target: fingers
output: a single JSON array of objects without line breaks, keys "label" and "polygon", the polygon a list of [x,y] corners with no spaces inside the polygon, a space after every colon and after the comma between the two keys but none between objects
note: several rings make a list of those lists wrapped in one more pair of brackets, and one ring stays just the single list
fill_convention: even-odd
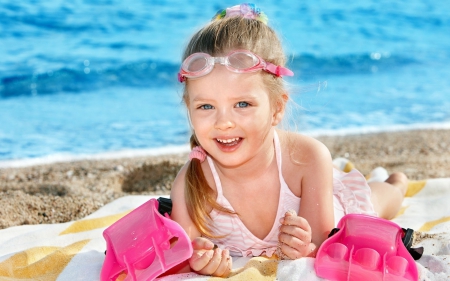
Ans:
[{"label": "fingers", "polygon": [[228,250],[223,250],[219,248],[218,248],[214,250],[214,254],[210,261],[200,272],[200,273],[220,277],[228,276],[228,275],[231,271],[232,261]]},{"label": "fingers", "polygon": [[281,226],[280,227],[280,232],[286,233],[305,241],[311,242],[311,228],[307,220],[302,217],[296,215],[295,212],[293,215],[289,210],[282,219],[280,219]]},{"label": "fingers", "polygon": [[309,254],[309,246],[311,242],[311,229],[309,224],[306,219],[301,217],[297,216],[295,212],[288,212],[284,215],[286,216],[280,220],[281,225],[280,230],[279,238],[280,246],[279,244],[280,249],[284,255],[291,259],[295,259],[303,257]]},{"label": "fingers", "polygon": [[231,273],[232,267],[232,258],[231,258],[228,250],[222,250],[222,255],[221,262],[219,266],[216,270],[213,276],[222,277],[226,277]]},{"label": "fingers", "polygon": [[192,242],[193,251],[194,250],[210,250],[214,248],[214,243],[210,241],[210,240],[203,237],[196,237]]},{"label": "fingers", "polygon": [[297,212],[295,210],[291,209],[290,209],[286,212],[285,216],[297,216]]},{"label": "fingers", "polygon": [[309,254],[309,246],[311,241],[311,237],[309,233],[305,232],[304,230],[297,227],[291,226],[283,226],[282,229],[288,229],[287,233],[280,230],[279,239],[279,246],[282,253],[290,259],[297,259],[305,256]]},{"label": "fingers", "polygon": [[281,218],[280,221],[281,224],[284,225],[296,226],[301,228],[308,232],[311,232],[311,229],[309,224],[307,220],[302,217],[295,215],[295,216],[288,212],[287,212],[285,216],[286,217]]},{"label": "fingers", "polygon": [[223,250],[219,248],[214,248],[214,244],[209,240],[205,238],[199,237],[192,241],[192,245],[194,250],[193,254],[189,260],[189,262],[191,269],[201,274],[207,275],[211,275],[219,277],[229,276],[227,275],[231,272],[232,266],[232,260],[229,254],[229,250]]},{"label": "fingers", "polygon": [[204,267],[208,265],[208,264],[211,260],[214,254],[214,250],[194,250],[193,254],[189,260],[189,263],[192,270],[200,272]]},{"label": "fingers", "polygon": [[[227,250],[221,250],[221,261],[218,267],[214,273],[212,274],[213,276],[222,277],[226,277],[230,274],[232,267],[232,259],[229,254],[229,251]],[[216,249],[219,250],[221,249]]]},{"label": "fingers", "polygon": [[310,233],[307,232],[300,228],[291,226],[282,226],[280,228],[279,241],[290,246],[294,248],[298,248],[304,244],[309,244],[311,241],[311,237]]},{"label": "fingers", "polygon": [[297,240],[301,241],[303,243],[307,243],[311,242],[311,234],[310,230],[309,232],[297,226],[283,225],[281,225],[279,229],[280,229],[280,235],[285,233],[284,241],[280,241],[287,244],[296,243]]},{"label": "fingers", "polygon": [[304,245],[299,248],[293,248],[288,245],[285,244],[280,242],[279,247],[281,251],[284,256],[283,258],[286,259],[298,259],[307,256],[309,252],[308,249],[309,249],[308,245]]},{"label": "fingers", "polygon": [[214,253],[213,249],[214,245],[211,241],[205,238],[201,237],[197,237],[192,241],[193,253],[189,261],[191,268],[195,271],[199,271],[205,267],[210,261],[214,254]]}]

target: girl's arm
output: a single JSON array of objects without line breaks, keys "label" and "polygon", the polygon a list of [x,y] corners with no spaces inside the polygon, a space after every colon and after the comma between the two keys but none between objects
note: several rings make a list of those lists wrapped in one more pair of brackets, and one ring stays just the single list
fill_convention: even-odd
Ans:
[{"label": "girl's arm", "polygon": [[193,240],[201,235],[193,222],[189,216],[186,204],[184,192],[185,186],[185,177],[188,161],[182,168],[177,175],[173,183],[170,196],[172,201],[173,206],[171,216],[172,220],[176,221],[187,233],[191,240]]},{"label": "girl's arm", "polygon": [[318,141],[314,140],[308,155],[308,159],[302,179],[301,184],[301,200],[299,216],[304,218],[310,225],[312,233],[312,243],[318,248],[327,237],[334,226],[333,184],[333,168],[331,156],[327,147]]},{"label": "girl's arm", "polygon": [[332,175],[333,171],[331,157],[327,148],[320,142],[311,138],[305,137],[299,137],[295,144],[302,148],[293,156],[296,162],[296,170],[300,169],[302,174],[299,186],[293,188],[299,188],[301,196],[300,210],[298,211],[298,215],[287,213],[281,221],[280,235],[281,249],[285,256],[293,259],[308,256],[314,256],[318,248],[327,237],[329,232],[334,226],[333,185],[333,180]]},{"label": "girl's arm", "polygon": [[214,247],[214,245],[210,240],[203,238],[195,225],[192,221],[188,213],[184,194],[186,169],[188,164],[185,164],[174,181],[171,192],[171,197],[173,206],[171,216],[171,218],[179,224],[186,232],[192,241],[193,251],[191,258],[182,265],[178,266],[176,272],[170,272],[175,273],[187,272],[191,269],[201,274],[207,275],[211,275],[219,277],[227,276],[231,272],[232,264],[232,260],[229,255],[229,251]]}]

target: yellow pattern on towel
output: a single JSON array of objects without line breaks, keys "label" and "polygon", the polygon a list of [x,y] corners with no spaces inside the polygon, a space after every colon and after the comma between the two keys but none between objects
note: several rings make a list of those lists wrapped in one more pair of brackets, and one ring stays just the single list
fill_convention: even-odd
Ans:
[{"label": "yellow pattern on towel", "polygon": [[434,227],[442,223],[449,222],[450,220],[450,215],[449,217],[445,217],[432,221],[426,222],[418,231],[424,232],[428,232],[429,231]]},{"label": "yellow pattern on towel", "polygon": [[10,280],[34,280],[51,281],[56,280],[59,275],[71,260],[90,240],[83,240],[64,247],[39,247],[31,248],[22,252],[17,253],[4,261],[0,263],[0,277],[3,281],[2,277],[10,277]]},{"label": "yellow pattern on towel", "polygon": [[[271,259],[264,257],[254,257],[249,260],[244,267],[233,271],[227,279],[228,280],[233,280],[237,281],[242,280],[248,280],[269,281],[276,280],[277,269],[278,265],[278,261],[275,259]],[[207,281],[217,281],[222,280],[225,278],[212,277]]]},{"label": "yellow pattern on towel", "polygon": [[406,191],[405,197],[412,197],[418,193],[425,187],[426,183],[426,181],[410,181],[408,184],[407,193]]},{"label": "yellow pattern on towel", "polygon": [[66,229],[59,234],[62,235],[81,232],[88,231],[95,229],[107,227],[115,222],[130,212],[131,211],[127,211],[122,213],[103,217],[99,218],[88,219],[77,221],[73,223]]}]

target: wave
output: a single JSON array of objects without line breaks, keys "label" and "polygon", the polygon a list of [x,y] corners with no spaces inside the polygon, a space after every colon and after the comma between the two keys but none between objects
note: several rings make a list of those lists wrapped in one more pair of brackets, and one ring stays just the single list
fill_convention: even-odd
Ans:
[{"label": "wave", "polygon": [[28,95],[61,93],[62,92],[75,93],[120,86],[133,87],[160,87],[176,84],[176,74],[178,70],[178,65],[158,61],[148,60],[137,62],[124,64],[117,68],[98,69],[87,67],[75,69],[71,68],[62,68],[57,70],[39,74],[24,74],[2,78],[0,86],[0,97],[4,98],[8,97]]},{"label": "wave", "polygon": [[305,79],[321,77],[327,78],[331,75],[343,75],[366,74],[370,74],[374,72],[388,71],[414,64],[418,64],[419,62],[411,58],[400,55],[393,55],[386,53],[373,52],[373,53],[338,55],[330,57],[323,57],[310,54],[304,54],[293,58],[289,64],[295,73]]},{"label": "wave", "polygon": [[[25,0],[14,3],[3,3],[0,7],[0,18],[2,18],[1,26],[5,28],[5,34],[15,36],[35,34],[52,31],[75,35],[88,32],[100,34],[117,32],[124,27],[136,29],[141,28],[145,28],[144,24],[153,18],[153,16],[139,10],[127,9],[122,9],[121,3],[110,3],[109,7],[103,6],[103,1],[90,1],[87,3],[76,3],[55,2],[37,3],[34,1]],[[92,24],[92,19],[96,20],[96,24]]]},{"label": "wave", "polygon": [[[84,92],[120,86],[129,87],[158,87],[173,86],[177,83],[176,74],[179,68],[179,64],[162,61],[150,60],[145,60],[123,64],[117,67],[112,66],[104,68],[92,68],[88,66],[77,68],[66,67],[38,74],[30,73],[23,73],[1,78],[0,91],[0,97],[4,98],[18,96],[51,94],[56,93],[71,93]],[[331,57],[322,57],[309,54],[298,55],[288,62],[288,66],[296,73],[295,79],[308,80],[320,78],[322,80],[327,79],[332,75],[343,75],[368,74],[377,71],[390,71],[396,68],[407,66],[418,62],[408,57],[378,53],[360,54],[339,55]]]}]

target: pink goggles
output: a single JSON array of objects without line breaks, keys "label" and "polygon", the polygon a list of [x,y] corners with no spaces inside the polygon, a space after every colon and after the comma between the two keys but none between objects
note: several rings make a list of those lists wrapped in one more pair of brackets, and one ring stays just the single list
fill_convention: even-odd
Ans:
[{"label": "pink goggles", "polygon": [[259,70],[263,70],[278,77],[285,76],[293,76],[294,74],[292,71],[284,67],[275,65],[267,62],[252,52],[245,50],[236,50],[223,57],[213,57],[206,53],[194,53],[185,59],[178,74],[178,80],[182,83],[188,78],[196,78],[204,76],[210,73],[216,63],[223,65],[229,70],[236,73],[242,73],[255,72]]}]

